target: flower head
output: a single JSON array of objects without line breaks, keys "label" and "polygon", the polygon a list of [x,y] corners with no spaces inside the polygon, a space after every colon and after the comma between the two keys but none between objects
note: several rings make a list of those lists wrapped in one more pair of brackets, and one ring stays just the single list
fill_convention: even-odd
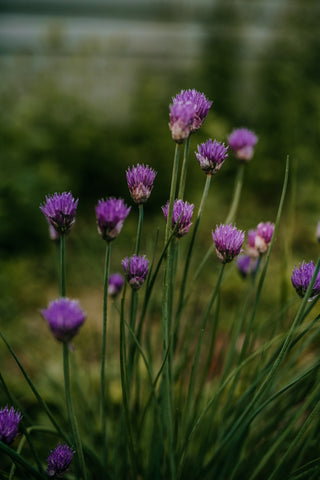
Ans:
[{"label": "flower head", "polygon": [[191,133],[195,132],[200,128],[206,117],[212,104],[212,102],[207,99],[204,93],[201,93],[194,89],[190,89],[186,90],[183,90],[173,98],[173,104],[180,104],[185,105],[189,104],[193,106],[193,116],[191,128]]},{"label": "flower head", "polygon": [[[192,225],[191,220],[193,212],[194,205],[189,203],[182,200],[175,200],[173,207],[172,224],[172,228],[175,232],[175,235],[180,238],[188,233],[191,225]],[[161,208],[167,222],[169,206],[169,201],[167,204]]]},{"label": "flower head", "polygon": [[[292,273],[291,281],[293,286],[300,297],[303,298],[306,292],[311,280],[314,273],[315,269],[314,263],[312,261],[308,263],[304,262],[297,267],[296,265]],[[320,273],[319,273],[314,283],[312,291],[310,295],[310,299],[312,299],[320,293]]]},{"label": "flower head", "polygon": [[190,103],[185,104],[183,103],[175,103],[172,105],[170,105],[170,116],[169,127],[171,131],[172,137],[175,142],[179,144],[183,143],[189,136],[191,134],[194,115],[194,106]]},{"label": "flower head", "polygon": [[265,253],[267,250],[272,238],[274,231],[274,224],[270,222],[265,222],[267,223],[260,222],[257,227],[256,231],[255,242],[255,246],[256,250],[260,253]]},{"label": "flower head", "polygon": [[222,263],[229,263],[240,253],[242,245],[244,241],[244,233],[240,230],[230,224],[225,225],[221,224],[215,228],[215,232],[212,232],[213,239],[215,244],[217,256],[218,256]]},{"label": "flower head", "polygon": [[19,411],[15,411],[12,406],[9,411],[8,405],[2,409],[0,409],[0,441],[8,445],[10,445],[18,434],[18,427],[20,420],[21,422],[22,416]]},{"label": "flower head", "polygon": [[156,174],[154,170],[147,165],[142,165],[138,164],[138,165],[128,169],[126,172],[126,176],[129,189],[132,198],[134,202],[138,204],[142,204],[146,202],[150,195],[153,188],[153,184]]},{"label": "flower head", "polygon": [[76,211],[78,203],[78,199],[75,200],[70,192],[64,192],[60,194],[58,192],[51,196],[46,196],[46,202],[40,206],[41,211],[45,216],[50,225],[52,225],[57,232],[61,235],[66,234],[70,231],[74,224],[75,220]]},{"label": "flower head", "polygon": [[54,477],[61,478],[68,470],[73,456],[75,452],[73,449],[64,444],[59,443],[55,449],[51,450],[49,455],[47,459],[48,468],[47,469],[47,473],[49,477]]},{"label": "flower head", "polygon": [[247,162],[252,158],[254,151],[254,147],[258,140],[257,136],[251,131],[245,128],[241,128],[239,129],[235,129],[230,135],[228,139],[230,147],[235,153],[238,159]]},{"label": "flower head", "polygon": [[111,275],[110,275],[109,279],[108,288],[108,294],[112,297],[114,298],[118,296],[122,289],[124,283],[124,279],[122,275],[120,273],[116,273]]},{"label": "flower head", "polygon": [[196,151],[195,155],[199,162],[201,169],[208,175],[212,175],[216,173],[221,167],[225,159],[228,155],[227,150],[229,149],[222,143],[217,142],[219,141],[209,139],[206,143],[202,143],[201,145],[198,145],[198,154]]},{"label": "flower head", "polygon": [[242,255],[238,257],[237,262],[237,267],[240,274],[244,278],[250,275],[255,273],[258,264],[258,260],[253,258],[249,255]]},{"label": "flower head", "polygon": [[44,318],[48,323],[51,330],[56,339],[64,343],[69,343],[78,332],[86,317],[80,306],[78,301],[65,298],[60,298],[50,302],[48,308],[41,310],[41,312]]},{"label": "flower head", "polygon": [[148,273],[149,262],[144,254],[143,256],[134,255],[133,256],[124,258],[122,261],[122,264],[126,278],[129,284],[134,291],[140,289],[144,282]]},{"label": "flower head", "polygon": [[127,207],[124,203],[123,199],[120,198],[118,199],[111,197],[105,200],[103,199],[99,200],[95,210],[97,219],[98,231],[102,238],[108,242],[110,242],[116,238],[119,234],[123,226],[124,221],[127,217],[132,207]]}]

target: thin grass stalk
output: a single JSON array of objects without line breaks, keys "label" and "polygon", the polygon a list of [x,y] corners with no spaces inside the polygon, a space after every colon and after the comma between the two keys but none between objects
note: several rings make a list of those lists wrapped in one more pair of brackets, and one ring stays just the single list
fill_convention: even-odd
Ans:
[{"label": "thin grass stalk", "polygon": [[125,326],[124,311],[124,306],[126,290],[126,285],[125,283],[121,303],[120,328],[120,364],[121,382],[122,390],[123,406],[123,410],[125,421],[128,439],[128,448],[130,461],[132,469],[134,474],[134,478],[138,478],[138,474],[136,462],[136,457],[134,449],[133,437],[132,428],[130,417],[129,402],[129,396],[128,373],[127,369],[126,348]]},{"label": "thin grass stalk", "polygon": [[233,199],[230,209],[225,222],[226,224],[231,223],[234,221],[239,204],[243,183],[244,174],[245,162],[239,163],[235,181],[235,185]]},{"label": "thin grass stalk", "polygon": [[190,416],[193,411],[192,399],[196,398],[195,397],[195,387],[196,381],[198,374],[199,361],[203,338],[204,333],[206,328],[209,316],[214,302],[219,291],[223,276],[225,264],[221,264],[220,270],[217,282],[202,319],[201,329],[198,341],[197,346],[192,365],[188,388],[187,398],[186,405],[184,413],[184,418],[186,418],[186,428],[188,432],[189,426]]},{"label": "thin grass stalk", "polygon": [[68,436],[58,424],[55,419],[49,408],[35,387],[27,373],[23,367],[17,356],[3,335],[0,330],[0,336],[7,347],[10,353],[14,359],[23,375],[29,386],[36,398],[38,402],[45,412],[52,424],[59,433],[64,439],[67,443],[71,441]]},{"label": "thin grass stalk", "polygon": [[186,141],[184,147],[184,152],[182,165],[181,170],[180,180],[178,194],[178,198],[183,200],[185,188],[188,165],[189,156],[190,144],[191,135],[190,134]]},{"label": "thin grass stalk", "polygon": [[[79,463],[80,468],[83,480],[87,479],[85,463],[83,453],[81,440],[75,414],[71,391],[69,359],[69,346],[65,343],[63,343],[63,363],[64,381],[67,413],[72,436],[77,450],[77,463]],[[61,234],[60,239],[60,293],[61,297],[66,297],[66,277],[65,254],[65,236]]]},{"label": "thin grass stalk", "polygon": [[[168,359],[164,367],[162,389],[163,398],[162,409],[162,418],[166,425],[166,430],[168,437],[168,451],[171,476],[171,480],[176,479],[176,472],[174,454],[173,427],[173,408],[172,367],[172,359],[169,351]],[[168,247],[165,265],[163,290],[162,309],[162,329],[163,351],[163,359],[170,344],[171,333],[170,329],[171,325],[170,310],[171,301],[170,297],[171,295],[170,288],[172,284],[173,266],[173,259],[172,244],[170,243]],[[176,144],[171,181],[170,195],[165,235],[165,244],[169,240],[172,229],[172,223],[173,207],[176,189],[178,175],[180,146]]]},{"label": "thin grass stalk", "polygon": [[104,281],[103,304],[102,334],[101,359],[100,386],[100,403],[101,423],[101,427],[103,443],[103,455],[105,471],[106,473],[107,465],[107,443],[106,420],[106,392],[105,377],[106,355],[107,324],[108,302],[108,289],[110,269],[111,243],[107,241],[105,258]]},{"label": "thin grass stalk", "polygon": [[[190,264],[191,259],[196,237],[205,203],[207,198],[210,186],[212,176],[207,174],[205,184],[201,200],[191,238],[189,245],[188,251],[186,256],[186,260],[181,284],[176,317],[174,348],[175,349],[177,345],[177,337],[179,330],[182,311],[184,304],[185,299],[184,299],[187,280]],[[193,281],[191,285],[193,286]]]},{"label": "thin grass stalk", "polygon": [[144,211],[143,204],[139,204],[139,216],[137,233],[136,240],[135,254],[138,255],[139,253],[141,240],[143,221],[144,215]]}]

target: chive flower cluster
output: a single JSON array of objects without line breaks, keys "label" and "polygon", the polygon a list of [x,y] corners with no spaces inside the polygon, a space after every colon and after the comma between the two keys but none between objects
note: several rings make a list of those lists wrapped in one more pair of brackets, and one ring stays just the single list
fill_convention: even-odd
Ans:
[{"label": "chive flower cluster", "polygon": [[74,455],[75,451],[71,448],[64,444],[59,443],[55,449],[51,450],[49,455],[47,459],[47,476],[52,477],[60,478],[66,474],[69,469],[70,464]]},{"label": "chive flower cluster", "polygon": [[228,140],[230,147],[234,152],[237,158],[241,161],[248,162],[252,158],[254,151],[254,147],[258,140],[258,139],[255,133],[245,128],[241,128],[239,129],[235,129],[230,135]]},{"label": "chive flower cluster", "polygon": [[215,246],[217,255],[219,259],[222,263],[228,263],[232,261],[241,251],[245,236],[244,232],[241,231],[231,224],[225,224],[227,225],[220,224],[215,230],[212,234],[213,239]]},{"label": "chive flower cluster", "polygon": [[[292,273],[291,280],[292,284],[296,291],[298,295],[302,298],[304,297],[308,288],[312,278],[315,270],[315,266],[312,260],[308,263],[304,262],[295,267]],[[315,297],[320,294],[320,273],[318,273],[313,286],[312,291],[310,295],[309,300],[311,300]]]},{"label": "chive flower cluster", "polygon": [[129,213],[132,207],[127,207],[124,202],[121,198],[117,199],[113,197],[106,199],[100,199],[96,207],[96,214],[98,231],[99,233],[105,241],[110,242],[114,240],[118,236],[122,229],[123,224]]},{"label": "chive flower cluster", "polygon": [[119,273],[114,273],[109,276],[108,289],[108,293],[112,298],[116,298],[121,292],[122,288],[123,288],[124,280],[123,276]]},{"label": "chive flower cluster", "polygon": [[132,289],[136,291],[141,288],[147,276],[148,272],[149,262],[145,255],[141,256],[137,255],[132,255],[134,256],[124,258],[122,261],[122,268],[123,266],[125,276],[128,282]]},{"label": "chive flower cluster", "polygon": [[22,414],[18,411],[15,411],[13,407],[9,409],[8,405],[1,409],[0,410],[0,441],[8,445],[10,445],[18,434],[18,430],[19,424],[22,418]]},{"label": "chive flower cluster", "polygon": [[128,169],[126,172],[126,177],[129,190],[132,198],[134,202],[140,205],[146,202],[150,196],[151,192],[153,188],[153,184],[156,174],[154,170],[147,165],[142,165],[138,164],[138,165]]},{"label": "chive flower cluster", "polygon": [[48,308],[41,311],[43,317],[47,321],[51,331],[56,339],[64,343],[69,343],[78,332],[85,320],[86,316],[80,306],[78,301],[69,299],[63,297],[50,302]]},{"label": "chive flower cluster", "polygon": [[212,104],[203,93],[201,93],[194,89],[190,89],[188,90],[183,90],[173,98],[173,102],[170,106],[170,120],[169,125],[173,139],[179,144],[184,142],[190,135],[192,133],[196,132],[202,125],[207,115]]},{"label": "chive flower cluster", "polygon": [[209,139],[208,141],[198,146],[198,150],[195,154],[198,161],[202,170],[208,175],[214,175],[220,169],[228,155],[227,151],[229,146],[225,146],[224,143],[220,143],[216,140]]},{"label": "chive flower cluster", "polygon": [[[180,199],[174,200],[172,219],[172,229],[176,237],[180,238],[188,233],[191,226],[192,225],[191,220],[193,213],[194,205],[184,201]],[[161,208],[167,222],[169,207],[169,201],[167,204]]]},{"label": "chive flower cluster", "polygon": [[[78,199],[75,200],[70,192],[65,192],[61,193],[56,193],[53,195],[46,196],[46,201],[40,207],[40,209],[45,216],[48,222],[54,229],[58,235],[64,235],[68,233],[74,225],[75,221],[76,210],[78,205]],[[54,239],[54,234],[52,231],[50,236]]]}]

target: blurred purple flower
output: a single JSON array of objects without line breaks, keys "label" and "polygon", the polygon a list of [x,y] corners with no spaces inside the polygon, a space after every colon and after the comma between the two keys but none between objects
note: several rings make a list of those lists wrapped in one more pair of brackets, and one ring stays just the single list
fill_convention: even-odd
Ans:
[{"label": "blurred purple flower", "polygon": [[20,420],[21,422],[22,416],[19,411],[15,411],[12,406],[9,411],[8,405],[2,409],[0,409],[0,441],[8,445],[10,445],[18,434],[18,427]]},{"label": "blurred purple flower", "polygon": [[[293,286],[300,297],[303,298],[306,292],[311,280],[314,273],[315,269],[314,263],[312,261],[308,263],[304,262],[297,267],[296,265],[292,273],[291,281]],[[318,273],[316,280],[313,286],[312,292],[311,292],[309,300],[311,300],[320,293],[320,273]]]},{"label": "blurred purple flower", "polygon": [[133,290],[137,290],[141,288],[147,276],[148,272],[149,261],[147,259],[145,255],[141,256],[133,255],[134,256],[124,258],[122,261],[122,265],[124,270],[126,279]]},{"label": "blurred purple flower", "polygon": [[230,147],[235,152],[237,159],[247,162],[252,158],[254,151],[254,147],[258,140],[257,136],[251,131],[245,128],[241,128],[239,129],[235,129],[230,135],[228,139]]},{"label": "blurred purple flower", "polygon": [[228,155],[227,150],[229,149],[222,143],[217,142],[219,141],[209,139],[208,141],[198,146],[198,154],[196,151],[195,155],[199,162],[201,169],[208,175],[212,175],[216,173],[221,167],[225,159]]},{"label": "blurred purple flower", "polygon": [[49,477],[54,477],[61,478],[68,470],[74,454],[76,452],[65,444],[59,443],[55,449],[51,450],[49,455],[47,459],[48,468],[47,469],[47,473]]},{"label": "blurred purple flower", "polygon": [[204,93],[201,93],[194,89],[190,89],[186,90],[183,90],[173,98],[173,105],[180,104],[184,105],[191,104],[193,107],[193,116],[191,128],[191,133],[197,131],[201,126],[207,116],[209,110],[212,105],[212,101],[209,101],[206,97]]},{"label": "blurred purple flower", "polygon": [[75,200],[70,192],[64,192],[60,194],[58,192],[51,196],[46,196],[46,202],[39,207],[47,219],[49,223],[60,235],[67,234],[71,229],[75,223],[75,219],[76,211],[78,203],[78,199]]},{"label": "blurred purple flower", "polygon": [[48,323],[51,330],[56,339],[64,343],[69,343],[78,332],[86,317],[80,306],[78,301],[65,298],[60,298],[50,302],[48,308],[41,310],[41,312],[44,318]]},{"label": "blurred purple flower", "polygon": [[122,289],[124,283],[124,279],[122,275],[120,273],[116,273],[111,275],[110,275],[109,279],[108,288],[108,293],[111,297],[116,298],[120,293]]},{"label": "blurred purple flower", "polygon": [[123,226],[124,221],[127,217],[132,207],[127,207],[124,203],[123,199],[120,198],[118,199],[111,197],[107,199],[101,199],[98,203],[95,210],[97,219],[98,231],[102,238],[108,242],[110,242],[116,238],[119,234]]},{"label": "blurred purple flower", "polygon": [[245,236],[243,232],[230,224],[225,225],[221,224],[215,228],[215,232],[212,232],[213,239],[215,244],[217,256],[221,261],[223,263],[229,263],[240,253],[242,245],[244,241]]},{"label": "blurred purple flower", "polygon": [[154,170],[147,165],[142,165],[138,164],[138,165],[128,169],[126,172],[126,176],[129,190],[132,198],[134,202],[138,204],[142,204],[146,202],[150,195],[153,188],[153,184],[156,174]]},{"label": "blurred purple flower", "polygon": [[[191,220],[193,212],[194,205],[189,203],[182,200],[175,200],[173,207],[172,224],[172,228],[175,232],[175,236],[180,238],[188,233],[191,226],[192,225]],[[169,206],[169,201],[167,204],[161,208],[167,222]]]},{"label": "blurred purple flower", "polygon": [[250,275],[255,273],[256,269],[257,269],[258,261],[257,259],[253,258],[249,255],[242,255],[238,257],[237,262],[237,267],[240,274],[244,278]]},{"label": "blurred purple flower", "polygon": [[265,253],[267,250],[272,238],[274,231],[274,224],[270,222],[265,222],[267,223],[260,222],[257,227],[255,239],[255,246],[256,250],[260,253]]}]

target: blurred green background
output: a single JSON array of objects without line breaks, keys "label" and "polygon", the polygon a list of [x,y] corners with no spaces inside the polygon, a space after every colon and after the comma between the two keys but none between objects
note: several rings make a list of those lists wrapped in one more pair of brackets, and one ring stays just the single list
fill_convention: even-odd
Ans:
[{"label": "blurred green background", "polygon": [[[164,224],[160,207],[167,201],[174,146],[168,127],[168,107],[172,97],[182,89],[193,88],[204,92],[214,104],[202,129],[192,138],[190,167],[185,198],[198,206],[205,179],[194,157],[196,145],[210,137],[225,141],[233,128],[243,126],[254,130],[259,138],[254,158],[246,168],[244,188],[236,225],[244,229],[254,228],[259,221],[274,221],[282,186],[286,156],[290,155],[292,168],[289,192],[275,253],[278,263],[272,267],[277,272],[284,269],[288,284],[293,263],[317,258],[318,247],[314,233],[319,219],[320,83],[320,40],[319,31],[320,5],[317,0],[204,0],[103,1],[2,0],[0,22],[0,153],[1,157],[0,198],[1,321],[8,332],[10,325],[23,325],[32,318],[29,329],[14,329],[10,338],[34,340],[34,329],[41,321],[37,310],[57,294],[57,281],[55,247],[49,239],[47,225],[39,209],[47,194],[69,190],[80,199],[76,225],[67,243],[68,295],[82,298],[91,316],[100,309],[103,272],[104,246],[96,231],[94,208],[99,198],[112,195],[121,196],[131,205],[125,178],[126,167],[139,162],[149,164],[158,171],[154,189],[145,211],[145,234],[142,247],[151,255],[154,230]],[[211,229],[225,218],[230,203],[237,165],[231,156],[214,179],[201,229],[199,252],[211,245]],[[118,270],[122,256],[132,252],[136,230],[137,210],[133,205],[131,214],[114,246],[112,270]],[[276,287],[267,292],[266,309],[280,294]],[[237,290],[239,279],[235,278],[229,289]]]}]

